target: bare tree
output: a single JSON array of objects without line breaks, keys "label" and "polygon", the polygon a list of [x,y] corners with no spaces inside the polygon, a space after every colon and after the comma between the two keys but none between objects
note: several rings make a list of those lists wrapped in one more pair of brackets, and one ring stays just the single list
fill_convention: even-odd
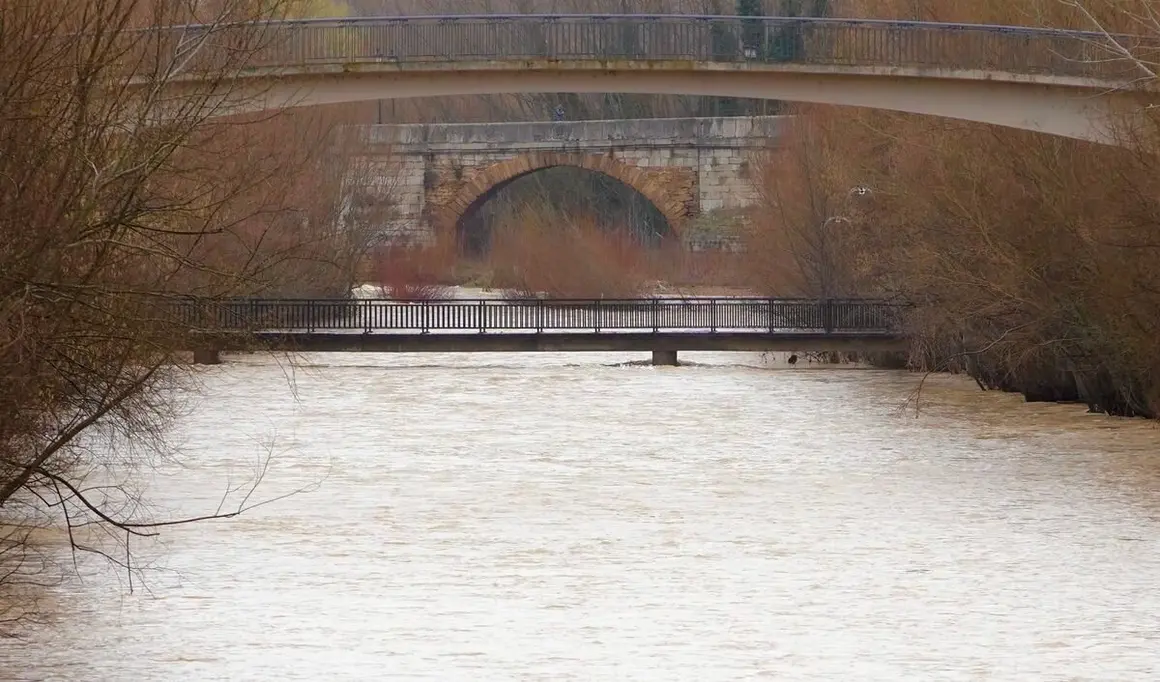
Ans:
[{"label": "bare tree", "polygon": [[855,226],[871,194],[857,176],[837,162],[831,140],[833,133],[824,111],[806,108],[805,113],[795,124],[783,146],[756,158],[760,207],[749,230],[747,246],[758,286],[772,294],[832,298],[864,293],[854,264]]},{"label": "bare tree", "polygon": [[[863,208],[864,218],[849,221],[842,251],[850,261],[859,292],[894,294],[913,303],[911,361],[919,369],[968,371],[983,387],[1019,391],[1031,400],[1083,401],[1094,409],[1122,415],[1160,415],[1160,369],[1154,351],[1160,307],[1155,231],[1160,218],[1156,147],[1152,112],[1128,111],[1123,129],[1137,142],[1120,148],[955,121],[882,112],[814,108],[826,133],[813,140],[833,192],[852,179],[874,188],[873,200]],[[1135,55],[1149,42],[1145,28],[1128,25],[1143,15],[1119,16],[1131,3],[1085,3],[1088,19],[1071,3],[1030,1],[1025,3],[981,3],[974,7],[936,2],[865,3],[879,17],[915,16],[938,20],[1046,23],[1073,28],[1095,28],[1104,38],[1087,45],[1091,59],[1117,60],[1109,68],[1118,73],[1140,69],[1112,41],[1129,32],[1137,37],[1120,45]],[[783,192],[788,197],[807,212],[810,192]]]},{"label": "bare tree", "polygon": [[[186,295],[237,295],[274,290],[303,274],[302,264],[350,260],[333,251],[340,171],[315,153],[278,154],[254,132],[272,124],[269,118],[228,119],[233,79],[275,36],[266,20],[280,16],[294,0],[224,0],[174,3],[163,0],[39,0],[0,4],[0,286],[0,521],[22,528],[39,509],[64,522],[76,547],[115,555],[104,547],[182,520],[154,518],[132,482],[135,473],[174,453],[163,436],[173,413],[172,392],[190,381],[179,352],[194,345],[190,329],[174,312],[173,302]],[[302,177],[303,169],[331,177],[330,198],[287,210],[286,177]],[[247,486],[231,504],[205,516],[232,515],[254,504]],[[24,536],[8,534],[3,545],[7,557],[16,556]],[[174,85],[196,67],[200,79]],[[313,210],[305,221],[296,213]]]}]

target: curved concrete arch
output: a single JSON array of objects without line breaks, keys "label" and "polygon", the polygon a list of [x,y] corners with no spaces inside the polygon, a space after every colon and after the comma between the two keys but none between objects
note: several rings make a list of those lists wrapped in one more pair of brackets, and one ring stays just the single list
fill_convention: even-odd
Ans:
[{"label": "curved concrete arch", "polygon": [[[213,47],[179,58],[180,77],[165,80],[166,89],[217,87],[223,114],[293,106],[408,97],[545,92],[675,94],[757,98],[874,108],[960,119],[1103,142],[1116,142],[1107,115],[1158,102],[1160,89],[1123,55],[1124,49],[1156,50],[1154,38],[1029,27],[870,20],[846,18],[558,14],[554,15],[480,15],[330,19],[270,22],[261,25],[270,42],[247,60],[248,67],[222,78],[213,76],[221,61]],[[254,24],[219,27],[177,27],[176,45],[184,45],[191,30],[216,36],[208,43],[217,44],[248,43]]]},{"label": "curved concrete arch", "polygon": [[289,107],[401,98],[544,92],[674,94],[766,99],[882,109],[978,122],[1112,144],[1112,115],[1160,98],[1156,92],[1125,89],[1122,83],[1070,76],[1032,75],[930,68],[827,66],[769,63],[702,62],[670,60],[531,60],[518,62],[489,61],[412,63],[377,61],[364,63],[250,70],[234,87],[229,98],[236,103],[227,113],[240,113]]},{"label": "curved concrete arch", "polygon": [[681,197],[657,177],[651,176],[648,169],[627,164],[607,155],[544,151],[522,155],[490,165],[472,174],[461,187],[445,200],[437,203],[428,198],[432,223],[439,229],[447,229],[457,226],[462,218],[468,215],[496,192],[514,181],[537,171],[562,166],[579,168],[603,174],[618,180],[649,200],[665,218],[674,234],[678,236],[684,223],[695,211],[695,196]]}]

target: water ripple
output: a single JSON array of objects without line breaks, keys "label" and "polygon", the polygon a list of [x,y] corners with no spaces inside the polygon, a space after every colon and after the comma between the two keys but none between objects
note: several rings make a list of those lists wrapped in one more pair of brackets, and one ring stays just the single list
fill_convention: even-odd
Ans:
[{"label": "water ripple", "polygon": [[270,496],[326,477],[323,487],[229,522],[176,528],[153,553],[166,569],[151,575],[151,593],[124,594],[122,580],[107,574],[61,588],[54,627],[30,632],[27,645],[0,644],[0,677],[17,680],[366,680],[370,679],[657,680],[1010,680],[1153,680],[1160,669],[1160,550],[1160,468],[1155,427],[1083,414],[1081,408],[1022,404],[1017,397],[982,393],[953,378],[933,378],[917,415],[897,409],[916,383],[904,373],[812,369],[772,371],[755,356],[689,354],[699,366],[674,370],[626,365],[634,356],[351,356],[306,357],[318,365],[294,370],[297,398],[287,388],[284,365],[256,355],[206,372],[207,396],[182,425],[188,469],[161,472],[151,495],[183,510],[213,508],[227,474],[245,466],[271,437],[280,454],[262,492]]}]

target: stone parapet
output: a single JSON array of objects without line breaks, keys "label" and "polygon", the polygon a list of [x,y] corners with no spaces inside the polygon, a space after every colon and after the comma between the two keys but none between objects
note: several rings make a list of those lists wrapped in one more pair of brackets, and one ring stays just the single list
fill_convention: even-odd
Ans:
[{"label": "stone parapet", "polygon": [[785,133],[790,116],[758,116],[754,117],[723,117],[534,122],[375,125],[352,126],[353,132],[375,151],[409,154],[486,152],[491,151],[565,151],[652,148],[727,148],[750,149],[767,147]]}]

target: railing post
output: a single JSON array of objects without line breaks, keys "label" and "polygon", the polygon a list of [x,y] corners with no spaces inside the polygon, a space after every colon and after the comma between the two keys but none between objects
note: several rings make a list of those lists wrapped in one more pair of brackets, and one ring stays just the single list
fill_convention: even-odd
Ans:
[{"label": "railing post", "polygon": [[594,319],[594,332],[598,335],[601,331],[600,317],[601,313],[601,299],[595,299],[595,304],[593,309]]},{"label": "railing post", "polygon": [[660,306],[659,299],[654,297],[651,301],[652,330],[654,334],[659,332],[659,312]]},{"label": "railing post", "polygon": [[481,299],[479,302],[479,334],[487,334],[487,327],[486,316],[487,312],[486,301]]},{"label": "railing post", "polygon": [[543,332],[544,324],[544,303],[542,298],[537,298],[534,310],[535,310],[536,331],[538,335]]},{"label": "railing post", "polygon": [[831,299],[828,298],[823,301],[822,306],[823,327],[826,334],[830,334],[834,331],[833,308],[833,303]]},{"label": "railing post", "polygon": [[316,326],[316,316],[315,303],[312,299],[305,302],[306,308],[307,324],[308,332],[314,333]]},{"label": "railing post", "polygon": [[717,331],[717,298],[710,298],[710,333],[714,335]]},{"label": "railing post", "polygon": [[768,330],[770,334],[775,333],[775,300],[771,297],[767,302],[767,316]]}]

